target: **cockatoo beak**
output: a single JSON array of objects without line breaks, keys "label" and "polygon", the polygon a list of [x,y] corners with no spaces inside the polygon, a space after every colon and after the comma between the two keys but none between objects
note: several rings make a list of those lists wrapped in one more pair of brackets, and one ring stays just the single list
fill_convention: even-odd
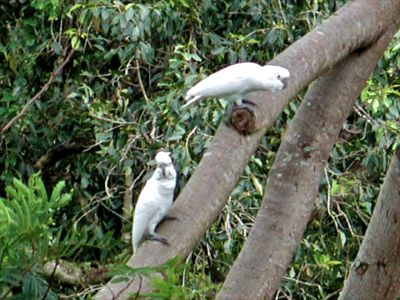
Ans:
[{"label": "cockatoo beak", "polygon": [[192,100],[187,101],[187,103],[182,106],[182,109],[185,109],[194,103],[198,100],[197,98],[193,98]]},{"label": "cockatoo beak", "polygon": [[287,87],[288,83],[288,79],[286,78],[284,79],[281,80],[281,81],[283,84],[283,88],[281,89],[285,89]]},{"label": "cockatoo beak", "polygon": [[161,166],[163,177],[166,177],[167,173],[166,175],[166,167],[168,167],[164,164],[161,165]]}]

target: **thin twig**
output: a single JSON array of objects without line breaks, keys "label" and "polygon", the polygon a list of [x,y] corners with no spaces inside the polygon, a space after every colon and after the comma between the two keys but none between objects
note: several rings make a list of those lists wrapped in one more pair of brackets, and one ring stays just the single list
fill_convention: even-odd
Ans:
[{"label": "thin twig", "polygon": [[188,135],[185,142],[185,148],[189,161],[193,161],[192,160],[189,150],[189,141],[191,137],[195,132],[197,130],[197,126],[196,125],[193,129]]},{"label": "thin twig", "polygon": [[102,286],[103,285],[98,284],[96,285],[92,285],[81,292],[72,294],[73,295],[58,294],[59,298],[62,299],[77,299],[82,298],[86,299],[88,297],[84,297],[100,290],[101,290]]},{"label": "thin twig", "polygon": [[110,192],[110,188],[108,187],[108,183],[111,175],[114,170],[115,170],[116,166],[113,166],[108,173],[105,180],[105,189],[106,193],[109,198],[112,198],[112,196]]},{"label": "thin twig", "polygon": [[336,203],[337,209],[339,212],[339,216],[343,216],[343,217],[345,220],[347,224],[349,230],[352,236],[355,236],[355,234],[352,228],[352,226],[350,220],[344,211],[343,211],[338,203]]},{"label": "thin twig", "polygon": [[[55,261],[55,263],[54,267],[50,276],[50,280],[54,280],[55,273],[57,269],[58,265],[59,267],[59,262],[57,258]],[[43,300],[47,299],[47,296],[50,290],[51,286],[50,282],[49,281],[46,291],[43,296],[42,299]]]},{"label": "thin twig", "polygon": [[131,64],[134,59],[135,59],[135,55],[133,55],[129,60],[125,68],[125,75],[128,75],[129,74],[129,70],[133,68],[132,66],[131,68]]},{"label": "thin twig", "polygon": [[325,166],[324,170],[327,183],[328,187],[327,196],[327,211],[329,215],[332,219],[333,221],[337,232],[339,232],[339,227],[335,217],[332,212],[331,209],[331,187],[328,174],[327,172],[327,168]]},{"label": "thin twig", "polygon": [[[140,293],[142,287],[143,279],[141,275],[139,273],[139,286],[137,292],[135,294],[134,300],[139,299]],[[131,281],[132,283],[134,278],[134,276]],[[129,287],[129,286],[130,285],[126,286]]]},{"label": "thin twig", "polygon": [[139,62],[136,58],[135,63],[137,74],[137,76],[139,83],[141,89],[146,102],[147,104],[150,101],[146,93],[142,80],[140,73],[140,67]]},{"label": "thin twig", "polygon": [[[110,287],[109,289],[112,295],[112,300],[121,298],[119,297],[124,291],[128,289],[130,285],[134,282],[135,276],[133,276],[126,285],[125,287],[120,290],[119,290],[117,294],[114,294],[114,292]],[[139,295],[140,297],[140,292],[142,284],[142,278],[140,274],[139,275],[139,288],[135,295],[133,299],[138,299]]]},{"label": "thin twig", "polygon": [[102,202],[99,202],[100,206],[101,206],[113,214],[118,217],[122,220],[128,223],[131,223],[132,225],[132,220],[124,217],[124,216],[116,212],[112,209],[110,208]]},{"label": "thin twig", "polygon": [[24,116],[29,108],[35,101],[39,99],[42,95],[50,86],[54,81],[61,73],[66,65],[71,59],[74,53],[75,53],[75,49],[72,48],[68,55],[64,61],[51,75],[48,81],[36,95],[30,100],[27,103],[23,108],[20,113],[19,113],[1,129],[1,134],[3,134],[7,132],[13,125],[16,121]]},{"label": "thin twig", "polygon": [[356,113],[361,117],[363,118],[369,123],[373,125],[377,126],[380,124],[372,118],[363,108],[357,101],[354,105],[353,108]]},{"label": "thin twig", "polygon": [[124,151],[122,156],[120,160],[120,162],[121,162],[127,158],[129,153],[129,152],[133,146],[133,145],[138,138],[140,138],[140,134],[137,134],[132,137],[133,136],[128,137],[131,139],[129,143],[124,147]]},{"label": "thin twig", "polygon": [[277,1],[276,1],[279,8],[279,10],[281,14],[283,21],[285,25],[289,25],[288,24],[283,8],[280,0],[279,0]]},{"label": "thin twig", "polygon": [[258,29],[251,32],[245,36],[240,38],[240,39],[237,40],[237,43],[239,43],[250,37],[254,34],[259,32],[264,33],[268,30],[264,28],[260,29]]},{"label": "thin twig", "polygon": [[152,120],[152,128],[150,132],[150,136],[151,140],[155,140],[157,125],[157,116],[154,116]]},{"label": "thin twig", "polygon": [[141,179],[143,174],[145,173],[145,169],[143,169],[139,174],[133,181],[130,187],[129,188],[129,189],[131,193],[133,189],[138,181],[139,180]]},{"label": "thin twig", "polygon": [[283,278],[286,280],[294,282],[298,285],[301,284],[306,286],[315,287],[321,288],[321,285],[313,283],[302,281],[298,279],[294,278],[289,278],[291,277],[284,276]]},{"label": "thin twig", "polygon": [[125,126],[130,125],[137,125],[137,122],[122,121],[110,119],[108,118],[96,115],[94,113],[90,113],[89,115],[94,118],[107,122],[114,123],[112,124],[117,124]]}]

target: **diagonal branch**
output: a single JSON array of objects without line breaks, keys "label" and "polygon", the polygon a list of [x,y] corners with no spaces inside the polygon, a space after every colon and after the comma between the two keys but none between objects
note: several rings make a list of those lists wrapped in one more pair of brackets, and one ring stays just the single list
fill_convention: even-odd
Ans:
[{"label": "diagonal branch", "polygon": [[61,65],[51,74],[49,79],[45,85],[42,88],[33,98],[28,101],[21,111],[4,126],[0,131],[1,134],[5,134],[13,125],[16,121],[24,116],[30,107],[36,101],[43,95],[54,81],[61,73],[66,65],[71,59],[74,53],[75,53],[75,49],[71,49],[68,55]]},{"label": "diagonal branch", "polygon": [[[290,84],[285,91],[279,94],[273,95],[269,93],[255,93],[248,100],[257,103],[256,119],[259,130],[248,136],[241,136],[233,130],[224,125],[220,125],[213,141],[187,185],[175,202],[172,213],[180,220],[162,224],[159,229],[160,233],[167,237],[172,246],[169,247],[146,241],[136,254],[129,260],[128,264],[135,267],[159,265],[178,255],[185,257],[204,235],[224,206],[229,196],[235,187],[249,159],[257,148],[268,127],[272,125],[287,103],[316,78],[330,67],[358,48],[367,46],[377,39],[389,24],[393,23],[394,17],[400,13],[400,1],[394,0],[356,0],[350,2],[324,23],[292,45],[269,63],[288,67],[292,75]],[[138,290],[140,282],[135,281],[126,289],[127,283],[109,283],[96,295],[96,299],[110,299],[122,289],[126,290],[118,296],[121,300],[127,298],[129,294]],[[150,290],[148,279],[144,279],[142,283],[142,290]]]},{"label": "diagonal branch", "polygon": [[330,152],[348,115],[374,68],[393,36],[396,28],[392,26],[377,42],[367,49],[360,52],[355,52],[347,57],[314,83],[307,93],[279,149],[273,166],[269,175],[269,180],[265,189],[267,193],[264,197],[254,225],[243,248],[231,269],[219,294],[216,299],[272,299],[275,292],[299,244],[314,207],[314,202],[318,192],[319,184]]}]

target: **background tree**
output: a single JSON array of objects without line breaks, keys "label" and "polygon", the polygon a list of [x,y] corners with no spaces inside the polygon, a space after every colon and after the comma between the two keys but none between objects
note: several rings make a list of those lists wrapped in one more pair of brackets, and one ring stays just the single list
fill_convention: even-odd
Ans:
[{"label": "background tree", "polygon": [[344,122],[373,69],[375,64],[382,55],[393,35],[395,30],[394,25],[371,46],[361,51],[355,51],[314,82],[307,92],[300,108],[292,122],[287,133],[283,139],[270,173],[265,195],[254,225],[245,245],[230,271],[221,291],[218,295],[218,299],[240,299],[244,298],[265,299],[272,299],[280,280],[290,261],[305,230],[306,226],[315,207],[314,202],[329,153],[336,140]]},{"label": "background tree", "polygon": [[398,219],[398,204],[400,200],[400,166],[399,162],[400,156],[399,148],[393,156],[382,187],[369,225],[365,235],[364,239],[343,290],[340,295],[340,299],[371,299],[383,297],[386,299],[395,299],[399,297],[400,283],[400,276],[398,259],[399,253]]},{"label": "background tree", "polygon": [[[65,180],[68,189],[73,188],[72,200],[54,214],[51,226],[59,230],[63,243],[61,249],[71,249],[53,254],[42,252],[42,259],[21,267],[14,280],[0,278],[2,295],[17,295],[23,290],[35,297],[35,293],[83,295],[94,292],[93,282],[77,285],[62,284],[38,270],[44,261],[59,258],[77,263],[88,263],[99,270],[110,263],[122,263],[130,256],[130,245],[121,236],[130,229],[131,220],[123,217],[124,196],[127,190],[136,198],[152,167],[148,162],[161,146],[170,146],[181,174],[183,186],[199,162],[211,140],[226,108],[224,102],[210,101],[183,113],[179,108],[182,94],[201,76],[238,61],[267,62],[334,12],[344,1],[295,1],[263,3],[248,1],[226,1],[197,3],[191,1],[137,2],[87,1],[82,3],[50,1],[1,1],[0,42],[1,127],[5,126],[42,88],[56,69],[65,61],[72,47],[76,50],[73,57],[49,88],[34,104],[1,138],[0,165],[1,169],[0,196],[6,197],[4,190],[17,177],[24,181],[38,169],[40,159],[65,145],[79,145],[74,151],[64,152],[40,171],[49,194],[58,181]],[[347,122],[331,155],[325,181],[320,185],[318,208],[278,293],[278,297],[320,298],[339,290],[367,224],[391,151],[395,148],[399,114],[398,97],[396,90],[398,66],[398,37],[396,37],[377,69]],[[301,99],[301,94],[286,107],[265,136],[259,137],[261,143],[241,174],[234,175],[241,179],[231,195],[221,214],[215,214],[216,221],[196,249],[190,252],[182,273],[169,268],[167,282],[189,289],[172,289],[191,298],[203,298],[221,282],[235,259],[252,225],[262,197],[267,172],[271,166],[288,120],[292,119]]]}]

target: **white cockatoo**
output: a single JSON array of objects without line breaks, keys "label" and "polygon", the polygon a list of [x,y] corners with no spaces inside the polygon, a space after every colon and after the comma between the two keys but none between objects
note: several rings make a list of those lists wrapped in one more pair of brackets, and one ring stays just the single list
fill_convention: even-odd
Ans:
[{"label": "white cockatoo", "polygon": [[161,151],[157,153],[155,158],[156,164],[156,168],[150,179],[146,183],[140,194],[135,207],[133,222],[132,237],[132,241],[134,252],[136,252],[141,243],[146,239],[156,240],[165,244],[169,244],[166,238],[159,235],[155,232],[157,225],[165,218],[166,218],[172,206],[177,177],[169,152]]},{"label": "white cockatoo", "polygon": [[[275,92],[283,89],[287,86],[287,82],[290,76],[289,70],[283,67],[270,65],[261,66],[255,63],[246,62],[244,63],[238,63],[227,67],[210,75],[198,83],[188,91],[185,98],[187,102],[183,107],[184,108],[197,101],[207,98],[217,97],[240,104],[247,94],[254,91],[270,90]],[[246,100],[247,104],[250,101]]]}]

